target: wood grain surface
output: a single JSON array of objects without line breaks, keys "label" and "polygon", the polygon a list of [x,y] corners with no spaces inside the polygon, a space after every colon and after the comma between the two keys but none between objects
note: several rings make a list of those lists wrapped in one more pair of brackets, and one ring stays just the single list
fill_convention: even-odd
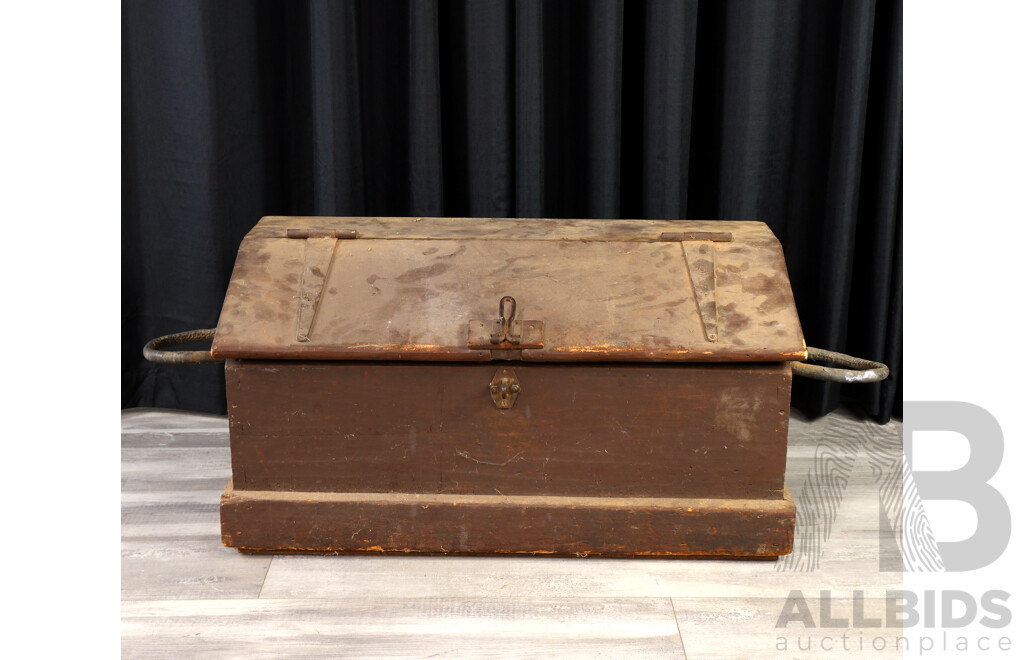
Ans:
[{"label": "wood grain surface", "polygon": [[[497,303],[504,296],[515,297],[520,318],[544,323],[543,347],[524,350],[521,359],[536,361],[778,361],[806,359],[806,351],[781,246],[764,223],[497,219],[486,222],[431,218],[275,218],[264,219],[242,242],[224,302],[212,351],[216,357],[239,358],[450,360],[489,361],[491,352],[467,345],[470,322],[497,319]],[[687,243],[659,239],[666,226],[697,231],[728,230],[734,237],[730,242],[703,241],[704,259],[690,271],[684,250]],[[312,231],[356,229],[359,239],[286,238],[288,227]],[[704,321],[713,319],[714,330],[709,338]]]},{"label": "wood grain surface", "polygon": [[229,361],[226,367],[234,487],[222,499],[223,534],[226,545],[254,551],[422,552],[588,554],[612,556],[675,555],[775,556],[790,553],[795,513],[792,501],[783,494],[790,382],[789,363],[745,364],[621,365],[513,363],[519,394],[514,408],[496,408],[489,391],[495,368],[491,364],[258,361]]},{"label": "wood grain surface", "polygon": [[430,493],[607,497],[782,498],[791,378],[788,365],[554,365],[511,363],[522,389],[514,408],[496,409],[487,389],[497,366],[491,364],[270,362],[230,361],[226,367],[234,481],[236,490]]}]

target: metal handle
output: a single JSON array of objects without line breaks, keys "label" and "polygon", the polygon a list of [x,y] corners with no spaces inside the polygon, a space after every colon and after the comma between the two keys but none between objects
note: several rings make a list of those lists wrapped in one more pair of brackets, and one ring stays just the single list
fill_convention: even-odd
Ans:
[{"label": "metal handle", "polygon": [[213,341],[217,329],[199,329],[168,335],[156,338],[148,342],[143,349],[143,354],[146,359],[152,362],[178,364],[195,364],[202,363],[223,362],[223,359],[213,357],[211,351],[171,351],[159,350],[167,347],[203,341]]},{"label": "metal handle", "polygon": [[865,383],[878,382],[886,379],[889,374],[889,368],[883,363],[868,360],[812,347],[807,347],[808,360],[831,363],[847,368],[828,367],[803,363],[793,363],[792,370],[794,375],[817,380],[845,383]]}]

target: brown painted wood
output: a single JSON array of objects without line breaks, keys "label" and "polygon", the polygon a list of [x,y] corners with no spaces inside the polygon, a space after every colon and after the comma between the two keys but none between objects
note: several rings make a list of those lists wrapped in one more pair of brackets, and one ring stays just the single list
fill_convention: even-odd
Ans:
[{"label": "brown painted wood", "polygon": [[[274,362],[229,361],[226,370],[234,483],[237,490],[373,493],[401,492],[516,496],[779,498],[783,489],[791,375],[788,363],[700,365],[555,365],[503,362],[489,364]],[[488,390],[496,369],[512,368],[522,388],[512,409],[497,409]]]},{"label": "brown painted wood", "polygon": [[646,557],[687,556],[774,557],[791,552],[795,506],[788,493],[776,500],[645,498],[598,498],[535,496],[387,494],[238,491],[229,486],[221,499],[222,541],[228,546],[251,552],[270,551],[361,553],[372,552],[416,553],[577,555]]},{"label": "brown painted wood", "polygon": [[768,556],[789,552],[794,518],[784,481],[792,361],[807,357],[780,244],[763,222],[424,218],[264,217],[242,242],[211,351],[226,364],[233,481],[221,504],[226,544],[249,550],[316,551],[516,552]]},{"label": "brown painted wood", "polygon": [[[520,318],[543,322],[542,346],[523,350],[521,360],[542,362],[615,361],[785,361],[806,359],[806,350],[780,244],[764,223],[615,220],[384,218],[271,218],[264,218],[243,241],[226,295],[212,350],[215,357],[249,359],[475,361],[491,360],[492,353],[467,343],[470,321],[494,319],[497,302],[505,295],[516,298]],[[661,241],[666,229],[693,236],[729,233],[732,242],[710,242],[713,255],[707,277],[715,285],[697,297],[680,243]],[[349,235],[354,231],[359,238],[334,242],[328,271],[318,267],[316,299],[306,289],[306,242],[286,236]],[[714,336],[709,338],[699,305],[716,310]]]}]

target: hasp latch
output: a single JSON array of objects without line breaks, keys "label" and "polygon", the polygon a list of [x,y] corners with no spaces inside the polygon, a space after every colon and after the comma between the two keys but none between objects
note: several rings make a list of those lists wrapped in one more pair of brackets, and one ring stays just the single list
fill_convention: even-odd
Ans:
[{"label": "hasp latch", "polygon": [[498,309],[498,318],[486,321],[478,320],[470,320],[467,345],[471,348],[483,348],[492,350],[492,357],[499,359],[515,359],[521,356],[521,350],[543,348],[543,322],[534,320],[516,320],[517,302],[512,296],[505,296],[500,299]]}]

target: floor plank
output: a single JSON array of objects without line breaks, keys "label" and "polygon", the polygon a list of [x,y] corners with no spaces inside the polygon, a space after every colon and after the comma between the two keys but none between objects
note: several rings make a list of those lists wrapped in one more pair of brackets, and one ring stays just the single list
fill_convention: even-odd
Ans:
[{"label": "floor plank", "polygon": [[322,557],[276,556],[267,576],[262,595],[272,598],[359,598],[381,591],[401,597],[429,596],[488,597],[522,593],[555,598],[683,597],[730,598],[783,594],[792,589],[865,589],[870,595],[883,596],[887,590],[900,588],[900,574],[877,574],[877,567],[859,557],[833,559],[825,563],[823,571],[790,573],[776,570],[775,563],[762,561],[560,558],[536,557],[504,558],[472,557]]},{"label": "floor plank", "polygon": [[[906,641],[896,642],[903,634],[902,626],[886,628],[886,599],[865,599],[860,603],[861,622],[869,625],[855,625],[853,600],[850,591],[843,597],[828,598],[827,611],[833,620],[845,620],[846,624],[835,627],[821,627],[821,600],[815,592],[800,595],[807,607],[808,619],[798,612],[795,604],[786,609],[787,598],[768,598],[672,599],[688,657],[712,660],[722,659],[815,658],[841,657],[860,658],[900,658]],[[800,619],[779,620],[784,611]],[[804,624],[809,621],[815,626],[805,628]]]},{"label": "floor plank", "polygon": [[180,658],[185,657],[250,658],[306,657],[361,658],[429,657],[464,658],[508,657],[525,658],[683,658],[683,651],[671,602],[667,599],[485,599],[429,598],[400,599],[379,595],[363,599],[329,600],[222,600],[125,603],[122,610],[123,651],[126,658]]},{"label": "floor plank", "polygon": [[223,429],[200,431],[177,431],[169,430],[161,431],[148,429],[122,434],[122,448],[134,449],[180,447],[229,448],[229,434],[227,428]]},{"label": "floor plank", "polygon": [[239,555],[236,551],[222,546],[216,536],[169,540],[163,538],[152,540],[123,540],[121,554],[122,600],[221,599],[258,598],[272,557]]},{"label": "floor plank", "polygon": [[227,432],[228,424],[226,415],[217,415],[174,410],[142,408],[122,410],[121,419],[122,434],[129,433],[144,432],[152,430],[167,431],[187,431],[202,432],[206,431],[221,432]]},{"label": "floor plank", "polygon": [[122,448],[121,484],[123,493],[145,493],[205,490],[217,493],[216,497],[209,502],[219,501],[219,496],[231,477],[229,449],[225,447],[175,447],[162,448],[132,447]]}]

